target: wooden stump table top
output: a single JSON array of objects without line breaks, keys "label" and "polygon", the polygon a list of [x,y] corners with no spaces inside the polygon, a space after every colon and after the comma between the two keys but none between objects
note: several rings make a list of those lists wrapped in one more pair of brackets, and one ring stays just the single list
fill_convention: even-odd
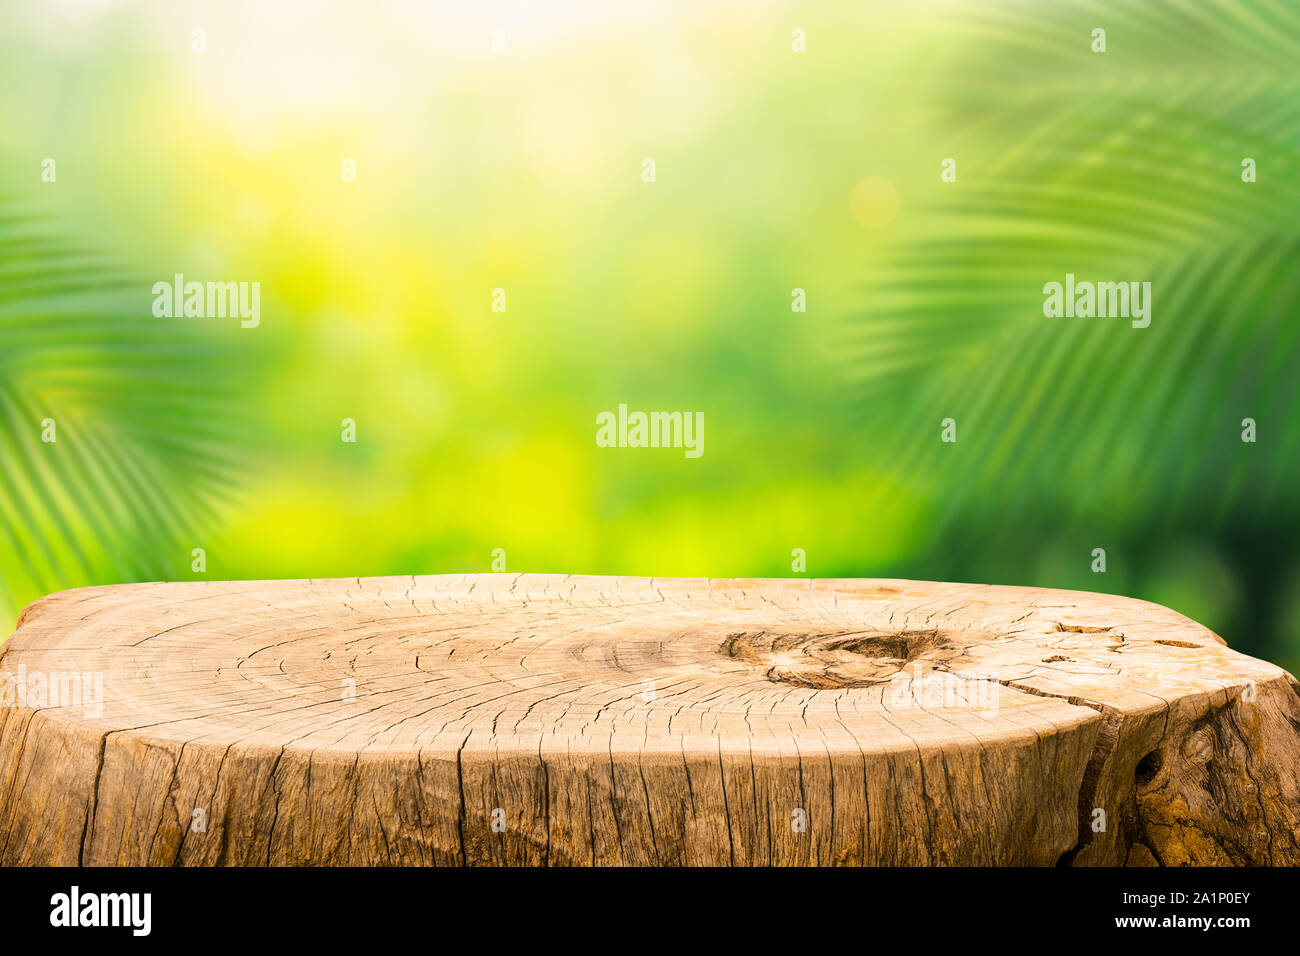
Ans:
[{"label": "wooden stump table top", "polygon": [[486,574],[332,580],[121,585],[59,592],[29,606],[0,656],[0,864],[736,864],[1227,864],[1300,862],[1300,698],[1294,678],[1275,666],[1235,653],[1206,628],[1158,605],[1108,595],[1039,589],[867,579],[716,580]]}]

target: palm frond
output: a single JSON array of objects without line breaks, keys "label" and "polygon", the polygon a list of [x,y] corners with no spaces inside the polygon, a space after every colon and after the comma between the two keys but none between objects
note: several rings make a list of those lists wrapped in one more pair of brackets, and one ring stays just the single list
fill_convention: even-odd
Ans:
[{"label": "palm frond", "polygon": [[[845,325],[843,346],[867,424],[898,472],[929,488],[948,520],[977,506],[1015,510],[1029,501],[1069,503],[1062,511],[1156,528],[1161,520],[1212,502],[1218,518],[1235,508],[1296,511],[1290,480],[1300,471],[1300,450],[1283,427],[1300,409],[1294,383],[1300,379],[1300,176],[1300,42],[1295,13],[1273,2],[1176,4],[1127,1],[1100,5],[1075,3],[982,5],[963,22],[958,58],[936,70],[931,82],[953,136],[948,155],[985,158],[961,164],[958,184],[937,185],[911,219],[913,231],[874,267],[864,312]],[[1152,326],[1136,330],[1122,319],[1044,318],[1042,285],[1068,274],[1090,281],[1151,281],[1154,306]],[[1094,55],[1087,44],[1091,27],[1107,28],[1110,53]],[[1240,443],[1241,418],[1258,421],[1260,447]],[[939,422],[947,416],[958,420],[958,444],[939,442]],[[1242,182],[1241,160],[1257,159],[1259,181]]]},{"label": "palm frond", "polygon": [[[121,580],[173,578],[188,571],[189,553],[209,530],[238,479],[238,424],[232,392],[237,367],[231,348],[201,323],[155,318],[150,310],[152,281],[134,276],[90,244],[55,234],[40,217],[0,201],[0,457],[0,612],[10,617],[35,596],[60,588]],[[57,441],[42,441],[42,421],[55,421]]]}]

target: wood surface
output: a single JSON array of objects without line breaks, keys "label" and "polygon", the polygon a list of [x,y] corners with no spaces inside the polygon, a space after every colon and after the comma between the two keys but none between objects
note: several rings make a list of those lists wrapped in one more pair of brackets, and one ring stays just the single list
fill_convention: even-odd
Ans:
[{"label": "wood surface", "polygon": [[[309,865],[607,865],[1300,864],[1300,700],[1295,679],[1277,667],[1233,652],[1208,629],[1158,605],[1096,593],[891,580],[719,580],[485,574],[336,580],[143,584],[61,591],[29,606],[0,657],[0,828],[0,864]],[[101,706],[32,692],[81,674],[83,691],[102,679]]]}]

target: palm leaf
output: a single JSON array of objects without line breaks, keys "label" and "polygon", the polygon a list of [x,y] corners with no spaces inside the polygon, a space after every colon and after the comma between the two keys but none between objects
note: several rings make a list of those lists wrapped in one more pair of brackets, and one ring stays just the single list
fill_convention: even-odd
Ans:
[{"label": "palm leaf", "polygon": [[[936,186],[911,217],[912,232],[881,258],[867,287],[867,308],[844,327],[843,349],[868,427],[899,473],[942,503],[935,533],[977,508],[995,513],[994,527],[1037,505],[1068,523],[1157,528],[1208,508],[1210,519],[1297,511],[1290,483],[1300,467],[1300,447],[1286,425],[1300,408],[1293,382],[1300,380],[1300,268],[1300,19],[1296,11],[1274,2],[1174,4],[1134,2],[981,5],[958,23],[960,54],[934,72],[932,92],[951,137],[947,154],[959,157],[959,183]],[[1155,315],[1150,329],[1132,329],[1124,319],[1045,319],[1042,286],[1071,272],[1083,281],[1151,280]],[[1092,27],[1107,28],[1110,53],[1094,55],[1088,46]],[[958,420],[958,444],[939,443],[940,418]],[[1241,418],[1258,421],[1260,446],[1240,442]],[[1240,163],[1246,155],[1259,161],[1259,182],[1242,183]]]},{"label": "palm leaf", "polygon": [[[10,616],[34,597],[59,588],[124,580],[165,579],[188,573],[189,554],[212,528],[237,479],[232,350],[200,322],[154,318],[151,312],[151,281],[133,276],[89,244],[60,236],[12,201],[0,200],[0,457],[0,612]],[[57,442],[42,442],[40,425],[45,418],[56,420]]]}]

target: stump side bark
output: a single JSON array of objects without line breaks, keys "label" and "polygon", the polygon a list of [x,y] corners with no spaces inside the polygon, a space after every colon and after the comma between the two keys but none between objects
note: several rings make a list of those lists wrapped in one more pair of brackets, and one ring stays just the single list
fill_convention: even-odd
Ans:
[{"label": "stump side bark", "polygon": [[1295,679],[1277,667],[1233,652],[1209,630],[1161,606],[1114,596],[1053,590],[887,580],[711,580],[487,574],[339,580],[121,585],[59,592],[29,606],[0,657],[0,864],[608,865],[1300,864],[1300,697]]}]

